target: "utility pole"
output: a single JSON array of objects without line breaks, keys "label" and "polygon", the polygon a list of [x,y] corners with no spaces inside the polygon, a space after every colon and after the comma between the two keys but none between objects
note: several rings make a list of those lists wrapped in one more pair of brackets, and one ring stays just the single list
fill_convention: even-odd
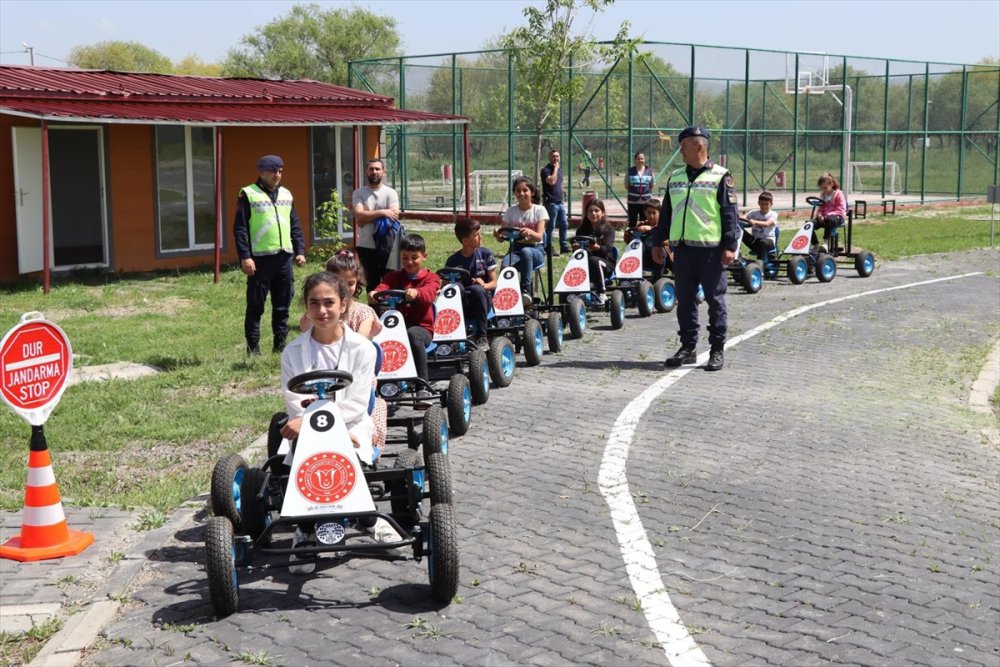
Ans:
[{"label": "utility pole", "polygon": [[22,41],[22,45],[29,54],[30,61],[30,65],[34,67],[34,47],[30,46],[25,42]]}]

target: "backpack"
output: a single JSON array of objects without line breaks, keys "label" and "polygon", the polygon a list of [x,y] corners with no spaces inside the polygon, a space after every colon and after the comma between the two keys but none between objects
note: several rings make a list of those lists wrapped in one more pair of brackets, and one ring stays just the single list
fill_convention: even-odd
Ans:
[{"label": "backpack", "polygon": [[397,236],[401,234],[405,236],[406,232],[398,220],[393,220],[390,218],[383,216],[378,218],[374,222],[374,231],[373,235],[376,249],[381,254],[388,255],[392,252]]}]

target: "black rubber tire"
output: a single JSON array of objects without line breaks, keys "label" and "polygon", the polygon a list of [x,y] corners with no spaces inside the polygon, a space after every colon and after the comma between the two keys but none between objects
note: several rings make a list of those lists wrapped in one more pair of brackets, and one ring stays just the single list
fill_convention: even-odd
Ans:
[{"label": "black rubber tire", "polygon": [[875,265],[875,259],[872,253],[865,251],[859,251],[854,258],[855,269],[860,277],[870,277],[874,271]]},{"label": "black rubber tire", "polygon": [[448,453],[448,443],[446,439],[445,418],[441,406],[435,405],[424,412],[422,425],[421,444],[425,458],[432,453]]},{"label": "black rubber tire", "polygon": [[464,398],[465,391],[469,391],[471,400],[471,389],[469,380],[465,375],[456,374],[451,377],[448,389],[447,405],[448,423],[451,434],[461,436],[467,433],[471,424],[471,408],[467,417]]},{"label": "black rubber tire", "polygon": [[551,353],[558,353],[562,351],[563,331],[563,322],[561,313],[557,311],[552,311],[548,314],[547,325],[547,335],[548,351]]},{"label": "black rubber tire", "polygon": [[210,493],[213,515],[227,518],[233,526],[241,527],[241,517],[240,513],[241,501],[239,494],[248,469],[245,459],[239,453],[233,453],[224,457],[217,462],[212,472]]},{"label": "black rubber tire", "polygon": [[524,343],[523,350],[527,366],[536,366],[541,363],[543,351],[541,346],[542,338],[541,324],[533,318],[526,317],[523,328]]},{"label": "black rubber tire", "polygon": [[238,610],[239,602],[239,591],[234,552],[234,533],[232,523],[225,516],[213,516],[208,519],[205,531],[206,569],[209,587],[209,597],[214,610],[219,618],[227,617]]},{"label": "black rubber tire", "polygon": [[[756,294],[762,289],[764,277],[763,269],[757,262],[749,262],[743,268],[741,272],[741,283],[745,291],[750,294]],[[755,274],[759,274],[758,279],[755,284]]]},{"label": "black rubber tire", "polygon": [[787,275],[791,283],[796,284],[802,284],[808,274],[807,270],[800,273],[797,268],[800,263],[806,262],[805,258],[801,257],[794,257],[787,260]]},{"label": "black rubber tire", "polygon": [[439,603],[446,604],[452,601],[458,590],[460,565],[456,525],[452,506],[448,504],[439,504],[431,507],[429,520],[428,545],[430,553],[428,559],[428,571],[432,597]]},{"label": "black rubber tire", "polygon": [[653,300],[653,305],[651,308],[648,300],[653,287],[647,280],[641,280],[636,289],[637,309],[640,317],[650,317],[655,307],[655,296]]},{"label": "black rubber tire", "polygon": [[612,329],[620,329],[624,326],[625,316],[624,311],[625,307],[624,300],[624,294],[619,290],[613,290],[610,295],[610,307],[611,323]]},{"label": "black rubber tire", "polygon": [[510,385],[513,379],[513,372],[509,377],[504,374],[503,369],[503,358],[505,349],[509,349],[512,356],[514,353],[513,343],[505,336],[501,336],[492,340],[488,354],[488,362],[492,381],[495,386],[499,388],[504,388]]},{"label": "black rubber tire", "polygon": [[[242,501],[241,514],[243,534],[249,535],[256,543],[270,522],[269,496],[266,492],[262,500],[258,502],[256,495],[261,489],[266,473],[260,468],[249,468],[244,476],[241,493]],[[269,538],[261,544],[265,544],[270,542]]]},{"label": "black rubber tire", "polygon": [[[408,478],[401,477],[390,481],[390,503],[392,516],[405,527],[411,527],[419,521],[419,495],[416,506],[410,506],[407,488]],[[397,470],[420,467],[422,463],[419,450],[404,449],[397,456],[393,467]]]},{"label": "black rubber tire", "polygon": [[582,300],[574,295],[567,297],[568,311],[568,322],[571,336],[574,340],[582,337],[585,330],[585,306]]},{"label": "black rubber tire", "polygon": [[[831,282],[836,277],[837,269],[836,261],[832,255],[822,253],[817,257],[816,264],[816,276],[819,281],[825,283]],[[827,265],[832,267],[832,271],[828,274],[822,269]]]},{"label": "black rubber tire", "polygon": [[447,456],[441,453],[427,454],[425,465],[431,503],[432,507],[440,503],[452,503],[452,488],[450,468]]},{"label": "black rubber tire", "polygon": [[490,389],[490,378],[486,353],[481,350],[476,350],[470,353],[469,364],[469,372],[470,386],[472,397],[472,401],[474,405],[482,405],[488,402]]},{"label": "black rubber tire", "polygon": [[668,303],[664,302],[662,298],[663,291],[668,285],[672,286],[673,284],[669,278],[661,278],[654,284],[654,295],[655,309],[661,313],[670,313],[676,306],[676,293],[674,289],[674,298]]},{"label": "black rubber tire", "polygon": [[267,457],[269,459],[276,455],[283,439],[280,433],[281,424],[288,419],[288,414],[284,412],[278,412],[273,415],[269,424],[267,439]]}]

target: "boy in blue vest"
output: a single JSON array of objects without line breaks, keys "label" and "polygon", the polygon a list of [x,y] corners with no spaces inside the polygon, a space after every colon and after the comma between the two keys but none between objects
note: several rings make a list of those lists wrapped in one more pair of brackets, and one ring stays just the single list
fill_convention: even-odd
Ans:
[{"label": "boy in blue vest", "polygon": [[469,277],[462,280],[462,295],[465,312],[475,324],[477,329],[476,347],[484,350],[489,347],[487,336],[488,314],[491,303],[490,292],[496,288],[497,279],[496,275],[497,261],[491,249],[482,246],[481,224],[477,221],[460,217],[455,223],[454,232],[461,245],[461,249],[450,256],[445,263],[446,268],[457,267],[469,271]]},{"label": "boy in blue vest", "polygon": [[234,237],[242,271],[247,277],[245,332],[247,355],[259,357],[260,321],[269,292],[272,299],[273,352],[280,353],[284,348],[288,332],[287,323],[289,306],[294,292],[292,261],[303,267],[306,261],[303,235],[290,190],[280,186],[284,166],[282,159],[275,155],[264,155],[257,163],[259,175],[256,181],[240,190],[234,224]]}]

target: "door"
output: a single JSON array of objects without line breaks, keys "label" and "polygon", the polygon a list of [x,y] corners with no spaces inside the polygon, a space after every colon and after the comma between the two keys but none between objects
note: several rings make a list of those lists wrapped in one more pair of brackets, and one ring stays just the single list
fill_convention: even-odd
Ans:
[{"label": "door", "polygon": [[[103,178],[103,148],[100,128],[50,128],[49,135],[50,212],[52,226],[49,251],[50,266],[56,270],[84,266],[102,266],[107,264],[107,248]],[[42,206],[41,128],[15,127],[13,131],[19,273],[43,270],[42,239],[43,235]]]}]

